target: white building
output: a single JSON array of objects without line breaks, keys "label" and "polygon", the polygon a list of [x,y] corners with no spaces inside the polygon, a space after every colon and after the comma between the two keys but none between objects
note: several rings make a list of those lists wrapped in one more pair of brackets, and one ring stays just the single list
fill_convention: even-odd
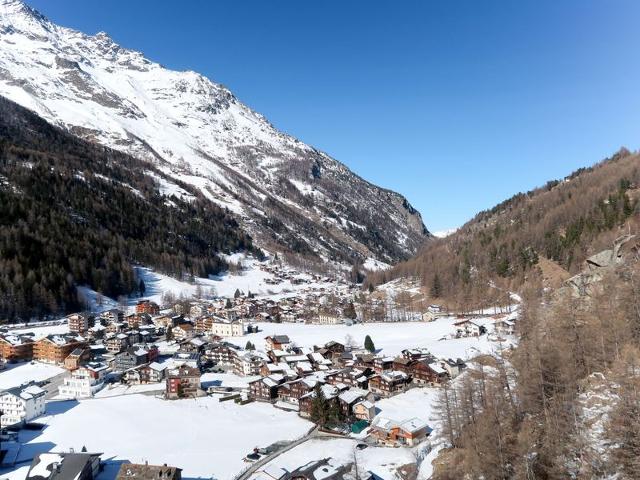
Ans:
[{"label": "white building", "polygon": [[0,394],[0,409],[3,413],[1,419],[1,423],[2,427],[28,422],[41,415],[45,412],[45,399],[46,391],[34,384],[13,388],[5,391]]},{"label": "white building", "polygon": [[319,313],[317,317],[316,323],[322,325],[335,325],[344,323],[344,319],[334,314],[326,313]]},{"label": "white building", "polygon": [[244,322],[235,320],[233,321],[223,321],[221,318],[220,320],[212,322],[210,332],[212,335],[216,335],[222,337],[226,337],[243,336],[245,332]]},{"label": "white building", "polygon": [[88,398],[93,397],[95,393],[104,387],[104,381],[108,368],[105,366],[95,368],[87,367],[81,367],[71,372],[69,377],[64,378],[64,384],[58,387],[60,397],[73,399]]}]

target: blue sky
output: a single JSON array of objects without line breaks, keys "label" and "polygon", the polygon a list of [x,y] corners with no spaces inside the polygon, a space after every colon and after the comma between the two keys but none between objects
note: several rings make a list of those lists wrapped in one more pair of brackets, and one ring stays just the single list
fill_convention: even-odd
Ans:
[{"label": "blue sky", "polygon": [[93,34],[103,29],[124,47],[135,49],[170,68],[195,70],[230,88],[244,102],[263,114],[277,127],[334,156],[369,181],[402,192],[420,212],[431,231],[458,226],[477,213],[518,192],[525,191],[607,157],[623,145],[635,150],[640,143],[640,2],[634,1],[421,1],[214,1],[112,0],[103,2],[80,0],[26,0],[55,22]]}]

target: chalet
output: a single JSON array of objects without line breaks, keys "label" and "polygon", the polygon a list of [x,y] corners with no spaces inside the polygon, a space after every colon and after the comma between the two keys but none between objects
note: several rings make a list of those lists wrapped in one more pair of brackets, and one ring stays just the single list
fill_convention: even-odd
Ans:
[{"label": "chalet", "polygon": [[182,323],[175,326],[172,330],[174,339],[179,341],[184,340],[188,340],[194,337],[196,332],[193,325],[189,323]]},{"label": "chalet", "polygon": [[390,357],[376,357],[373,364],[375,373],[380,374],[387,371],[391,371],[393,368],[393,363],[394,359]]},{"label": "chalet", "polygon": [[269,336],[265,338],[267,350],[284,350],[289,348],[290,344],[290,338],[286,335],[275,335],[273,336]]},{"label": "chalet", "polygon": [[59,453],[50,452],[36,454],[33,458],[32,462],[26,476],[26,480],[94,480],[102,470],[100,459],[101,453],[71,452],[63,452]]},{"label": "chalet", "polygon": [[371,427],[371,435],[381,444],[387,446],[414,446],[424,439],[430,434],[431,430],[427,423],[422,420],[417,418],[413,418],[406,420],[400,422],[389,418],[377,416],[373,421]]},{"label": "chalet", "polygon": [[45,399],[46,391],[33,383],[16,387],[0,392],[0,411],[2,411],[0,418],[2,427],[13,425],[21,425],[41,415],[45,412]]},{"label": "chalet", "polygon": [[354,408],[356,404],[364,400],[365,396],[367,392],[362,391],[358,389],[351,389],[341,392],[338,396],[338,402],[341,409],[345,417],[351,417],[354,413]]},{"label": "chalet", "polygon": [[90,320],[88,316],[80,313],[76,313],[68,316],[67,319],[69,331],[73,333],[84,335],[88,330],[90,326]]},{"label": "chalet", "polygon": [[318,384],[319,381],[308,378],[300,379],[283,383],[278,390],[278,399],[293,404],[297,404],[300,398],[312,391],[314,387]]},{"label": "chalet", "polygon": [[160,312],[160,308],[155,302],[148,300],[141,300],[137,302],[135,311],[137,314],[144,313],[151,315],[158,315]]},{"label": "chalet", "polygon": [[72,351],[78,348],[85,348],[88,344],[82,337],[78,337],[71,335],[49,335],[33,343],[33,358],[38,361],[46,363],[50,363],[59,365],[63,365],[66,358],[70,355]]},{"label": "chalet", "polygon": [[378,375],[375,375],[369,379],[369,388],[371,392],[386,396],[388,396],[405,390],[410,379],[410,378],[406,373],[398,371],[392,371]]},{"label": "chalet", "polygon": [[166,376],[166,385],[165,396],[167,399],[190,398],[203,395],[200,382],[201,376],[200,370],[186,365],[183,365],[177,368],[168,370]]},{"label": "chalet", "polygon": [[22,361],[30,361],[33,357],[33,349],[34,343],[31,337],[23,335],[0,335],[0,357],[10,363]]},{"label": "chalet", "polygon": [[147,313],[134,313],[126,316],[125,321],[128,327],[132,329],[136,329],[142,326],[151,324],[151,315]]},{"label": "chalet", "polygon": [[[313,400],[316,396],[315,389],[310,392],[304,395],[298,399],[299,412],[300,416],[307,417],[311,415]],[[324,397],[335,405],[337,402],[337,398],[339,391],[335,386],[331,385],[322,385],[321,387]]]},{"label": "chalet", "polygon": [[234,365],[237,354],[237,349],[226,344],[216,344],[211,347],[205,350],[204,356],[208,359],[217,364],[222,365]]},{"label": "chalet", "polygon": [[446,371],[449,377],[453,379],[459,375],[466,367],[465,362],[460,359],[455,360],[448,358],[450,359],[443,359],[439,361],[440,366]]},{"label": "chalet", "polygon": [[160,466],[145,464],[122,463],[115,480],[181,480],[181,475],[182,469],[175,467],[164,465]]},{"label": "chalet", "polygon": [[376,409],[374,403],[369,400],[362,400],[353,405],[353,415],[356,419],[370,421],[375,417],[376,413]]},{"label": "chalet", "polygon": [[150,364],[146,365],[140,367],[140,383],[159,383],[164,379],[167,366],[156,362],[151,362]]},{"label": "chalet", "polygon": [[447,372],[437,363],[433,362],[428,364],[426,360],[415,362],[410,372],[413,382],[419,384],[428,384],[432,385],[441,383],[448,378]]},{"label": "chalet", "polygon": [[233,369],[234,373],[241,376],[258,375],[260,372],[261,367],[264,361],[261,357],[249,352],[247,352],[236,356],[233,363],[234,368]]},{"label": "chalet", "polygon": [[148,362],[148,352],[144,349],[137,347],[131,347],[126,350],[115,355],[113,362],[113,370],[117,372],[122,372],[141,365]]},{"label": "chalet", "polygon": [[503,335],[515,335],[515,323],[511,320],[503,319],[501,320],[496,320],[494,324],[494,328],[496,333]]},{"label": "chalet", "polygon": [[412,349],[405,349],[401,352],[403,357],[412,360],[426,360],[424,359],[432,360],[434,359],[433,355],[430,353],[428,349],[424,348],[414,348]]},{"label": "chalet", "polygon": [[91,358],[91,348],[76,348],[65,358],[64,363],[64,368],[68,370],[74,370],[79,367],[88,362]]},{"label": "chalet", "polygon": [[334,372],[328,373],[325,376],[326,383],[334,385],[342,384],[350,387],[367,388],[368,384],[368,380],[367,371],[369,375],[373,373],[370,369],[365,370],[353,368],[346,368]]},{"label": "chalet", "polygon": [[128,334],[124,333],[118,333],[112,335],[105,339],[104,343],[107,350],[110,353],[116,354],[126,349],[130,344],[130,338]]},{"label": "chalet", "polygon": [[455,333],[457,337],[463,337],[480,336],[483,331],[483,327],[469,320],[465,319],[454,323]]},{"label": "chalet", "polygon": [[249,382],[249,393],[250,397],[257,400],[273,402],[278,396],[278,390],[280,385],[284,380],[283,376],[272,375],[272,376],[263,377],[259,379]]}]

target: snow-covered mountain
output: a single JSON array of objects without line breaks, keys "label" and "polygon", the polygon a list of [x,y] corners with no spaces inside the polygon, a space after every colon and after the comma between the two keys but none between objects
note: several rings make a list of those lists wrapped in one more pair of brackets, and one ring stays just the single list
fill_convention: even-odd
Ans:
[{"label": "snow-covered mountain", "polygon": [[[145,58],[141,53],[123,48],[102,32],[92,36],[53,24],[39,13],[18,0],[0,0],[0,94],[34,111],[47,120],[79,136],[140,157],[150,159],[171,178],[195,185],[213,202],[229,208],[262,247],[286,248],[308,255],[343,260],[358,258],[392,262],[413,254],[430,235],[424,226],[419,213],[400,195],[367,182],[327,155],[277,130],[262,116],[240,102],[229,90],[192,71],[181,72],[169,70]],[[165,194],[181,195],[181,188],[165,179],[158,179]]]}]

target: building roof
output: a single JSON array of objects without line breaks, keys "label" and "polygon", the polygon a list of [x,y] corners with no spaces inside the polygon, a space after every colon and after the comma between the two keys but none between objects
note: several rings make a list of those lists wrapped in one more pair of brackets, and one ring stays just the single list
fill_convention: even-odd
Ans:
[{"label": "building roof", "polygon": [[92,463],[102,453],[56,453],[50,452],[38,454],[34,457],[26,477],[27,480],[74,480],[80,477],[80,474],[88,464]]}]

